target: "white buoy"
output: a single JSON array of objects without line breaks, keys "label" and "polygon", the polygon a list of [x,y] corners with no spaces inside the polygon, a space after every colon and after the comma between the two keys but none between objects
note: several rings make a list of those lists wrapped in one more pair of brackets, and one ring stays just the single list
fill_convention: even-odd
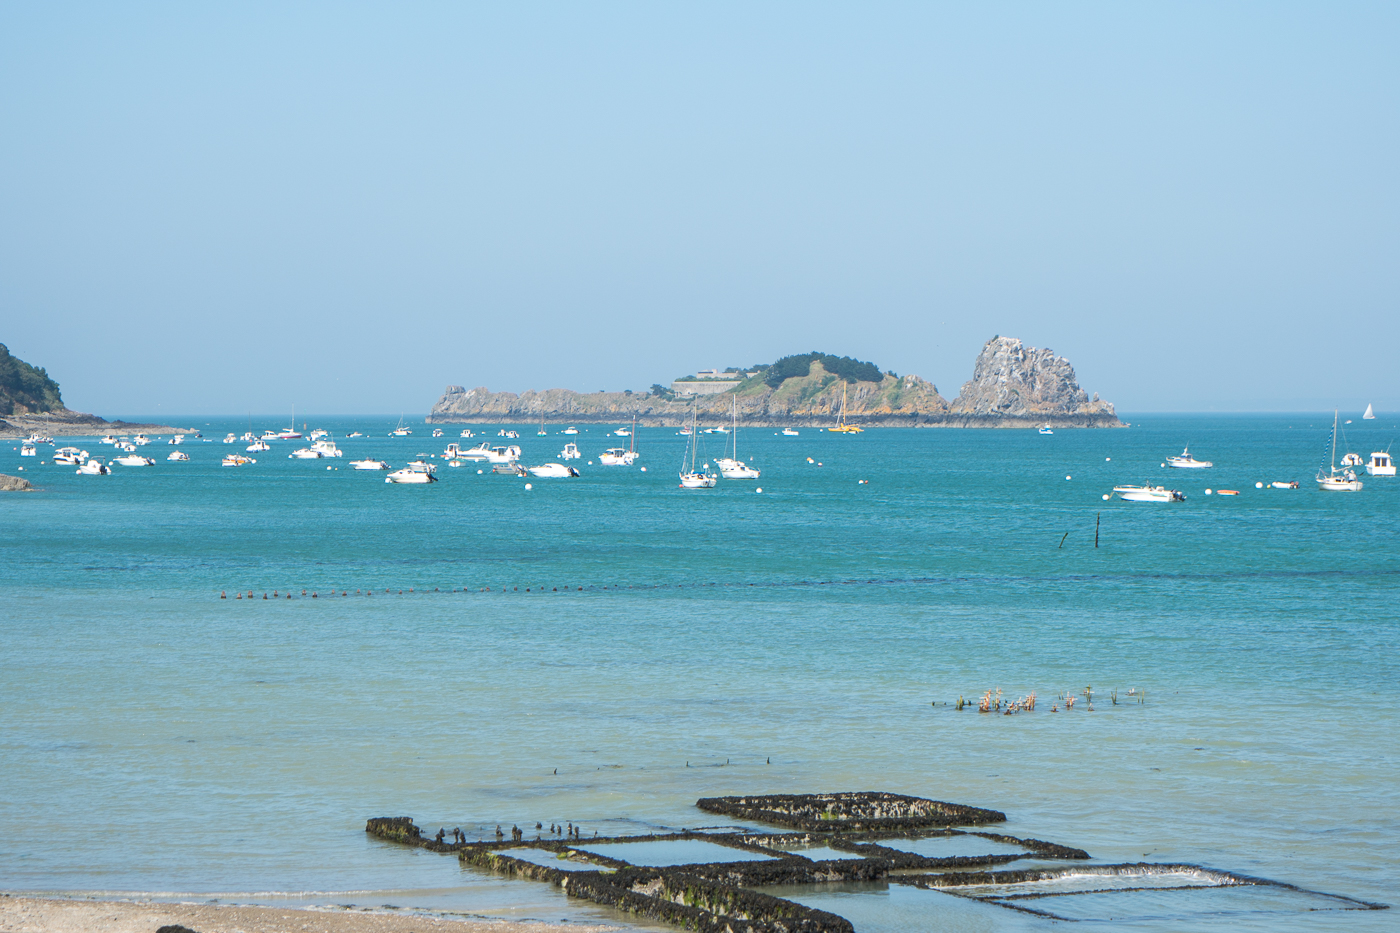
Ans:
[{"label": "white buoy", "polygon": [[1111,497],[1111,495],[1109,494],[1103,494],[1102,498],[1104,501],[1108,501]]},{"label": "white buoy", "polygon": [[1069,475],[1066,475],[1065,479],[1068,481],[1072,479],[1073,478]]},{"label": "white buoy", "polygon": [[646,472],[647,471],[647,467],[644,466],[640,468],[641,473],[642,472]]},{"label": "white buoy", "polygon": [[759,486],[756,490],[756,493],[762,493],[763,489]]},{"label": "white buoy", "polygon": [[1204,494],[1207,495],[1212,495],[1212,489],[1208,488],[1204,490]]},{"label": "white buoy", "polygon": [[526,483],[524,488],[528,491],[532,490],[533,486],[529,483]]},{"label": "white buoy", "polygon": [[1260,481],[1261,482],[1256,482],[1255,487],[1255,488],[1260,489],[1264,488],[1264,484]]},{"label": "white buoy", "polygon": [[329,471],[333,469],[330,465],[325,468]]},{"label": "white buoy", "polygon": [[1165,468],[1165,463],[1161,463],[1160,466],[1160,467]]},{"label": "white buoy", "polygon": [[1105,460],[1107,462],[1111,462],[1111,457],[1106,457]]},{"label": "white buoy", "polygon": [[484,471],[480,469],[477,471],[478,475],[482,475]]}]

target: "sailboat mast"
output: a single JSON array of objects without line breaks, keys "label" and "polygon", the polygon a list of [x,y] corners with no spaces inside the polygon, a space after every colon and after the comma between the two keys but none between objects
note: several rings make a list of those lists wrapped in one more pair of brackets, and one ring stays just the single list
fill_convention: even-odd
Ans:
[{"label": "sailboat mast", "polygon": [[1334,410],[1334,425],[1332,433],[1331,458],[1331,469],[1335,474],[1335,442],[1337,431],[1337,423],[1339,414],[1339,410]]}]

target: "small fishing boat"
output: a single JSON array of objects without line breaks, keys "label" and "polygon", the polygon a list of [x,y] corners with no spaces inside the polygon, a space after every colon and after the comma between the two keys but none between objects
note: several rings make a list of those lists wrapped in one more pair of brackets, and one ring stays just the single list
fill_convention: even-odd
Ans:
[{"label": "small fishing boat", "polygon": [[182,451],[177,450],[170,453],[166,460],[169,461],[189,461],[190,459],[189,455]]},{"label": "small fishing boat", "polygon": [[135,453],[130,453],[120,457],[116,458],[114,462],[124,466],[141,467],[154,466],[156,462],[152,459]]},{"label": "small fishing boat", "polygon": [[[486,451],[486,460],[494,464],[513,463],[519,460],[522,455],[521,447],[514,445],[493,447]],[[467,456],[470,450],[462,455]]]},{"label": "small fishing boat", "polygon": [[406,468],[429,474],[436,472],[436,465],[424,461],[420,459],[408,463]]},{"label": "small fishing boat", "polygon": [[346,434],[346,438],[359,438],[366,436],[362,433],[357,431],[353,431]]},{"label": "small fishing boat", "polygon": [[1040,435],[1053,435],[1053,430],[1048,423],[1043,425],[1037,430]]},{"label": "small fishing boat", "polygon": [[1153,502],[1178,502],[1185,501],[1186,497],[1182,492],[1148,484],[1142,485],[1120,485],[1114,487],[1113,492],[1126,501]]},{"label": "small fishing boat", "polygon": [[1388,451],[1382,451],[1372,452],[1370,461],[1365,468],[1368,475],[1377,476],[1396,476],[1396,467]]},{"label": "small fishing boat", "polygon": [[323,455],[318,451],[311,448],[301,448],[288,455],[288,459],[320,459]]},{"label": "small fishing boat", "polygon": [[114,435],[107,434],[100,439],[99,443],[113,445],[117,444],[117,439]]},{"label": "small fishing boat", "polygon": [[137,434],[134,439],[134,444],[137,446],[144,446],[150,444],[150,440],[145,434]]},{"label": "small fishing boat", "polygon": [[562,433],[565,435],[575,435],[579,434],[578,429],[574,426],[568,426]]},{"label": "small fishing boat", "polygon": [[111,475],[111,470],[102,457],[91,457],[79,466],[75,472],[80,475]]},{"label": "small fishing boat", "polygon": [[576,477],[580,475],[576,468],[559,463],[548,463],[527,468],[529,473],[534,476],[544,478],[559,478]]},{"label": "small fishing boat", "polygon": [[246,457],[238,454],[229,454],[224,457],[222,461],[222,466],[227,467],[238,467],[256,463],[255,459]]},{"label": "small fishing boat", "polygon": [[567,442],[559,455],[563,460],[577,459],[581,459],[581,454],[575,442]]},{"label": "small fishing boat", "polygon": [[633,455],[625,448],[609,448],[599,455],[599,463],[602,465],[630,465],[634,459]]},{"label": "small fishing boat", "polygon": [[57,449],[53,456],[54,463],[58,464],[77,465],[88,459],[88,452],[74,447],[65,447]]},{"label": "small fishing boat", "polygon": [[631,435],[632,432],[626,427],[622,427],[612,432],[615,436],[627,437]]},{"label": "small fishing boat", "polygon": [[258,438],[253,441],[253,443],[246,447],[246,452],[265,452],[271,449],[269,444],[263,438]]},{"label": "small fishing boat", "polygon": [[432,473],[417,470],[410,467],[389,473],[386,477],[385,482],[395,484],[426,484],[438,481]]},{"label": "small fishing boat", "polygon": [[228,433],[223,440],[223,443],[228,444],[232,444],[237,442],[237,436],[233,433]]},{"label": "small fishing boat", "polygon": [[790,427],[786,427],[781,432],[782,436],[799,436],[799,431],[796,429]]},{"label": "small fishing boat", "polygon": [[27,441],[21,443],[20,455],[23,457],[37,457],[37,449],[33,444]]},{"label": "small fishing boat", "polygon": [[183,443],[184,439],[184,435],[177,434],[170,439],[167,443],[170,445],[179,445]]},{"label": "small fishing boat", "polygon": [[475,436],[473,431],[469,429],[463,429],[460,433],[459,437],[466,438],[470,438]]},{"label": "small fishing boat", "polygon": [[1296,481],[1275,481],[1270,484],[1273,489],[1298,489],[1300,484]]},{"label": "small fishing boat", "polygon": [[1340,461],[1340,465],[1344,467],[1358,467],[1363,465],[1363,460],[1359,454],[1352,452],[1347,452]]},{"label": "small fishing boat", "polygon": [[432,432],[432,437],[437,438],[441,438],[444,434],[443,429],[439,428],[435,428]]},{"label": "small fishing boat", "polygon": [[459,451],[458,456],[464,459],[476,461],[489,461],[491,456],[491,449],[488,442],[482,442],[481,444],[463,451]]},{"label": "small fishing boat", "polygon": [[350,466],[355,470],[362,470],[385,471],[390,469],[390,465],[381,460],[371,459],[363,459],[350,462]]},{"label": "small fishing boat", "polygon": [[1201,469],[1213,467],[1212,461],[1201,461],[1197,460],[1190,454],[1188,445],[1183,451],[1181,455],[1173,456],[1169,456],[1166,461],[1168,467],[1176,468],[1195,469]]},{"label": "small fishing boat", "polygon": [[492,473],[496,475],[527,476],[527,469],[515,462],[495,463],[492,468]]}]

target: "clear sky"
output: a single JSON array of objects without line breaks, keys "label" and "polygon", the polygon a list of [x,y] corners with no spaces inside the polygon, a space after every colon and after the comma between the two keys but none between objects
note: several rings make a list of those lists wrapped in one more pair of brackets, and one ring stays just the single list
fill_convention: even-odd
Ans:
[{"label": "clear sky", "polygon": [[932,379],[951,400],[988,337],[1007,334],[1070,357],[1084,386],[1130,411],[1400,408],[1400,107],[1400,3],[1255,3],[292,3],[10,3],[0,6],[0,341],[59,380],[69,406],[107,416],[260,412],[425,413],[447,383],[494,388],[641,389],[708,366],[746,365],[816,348]]}]

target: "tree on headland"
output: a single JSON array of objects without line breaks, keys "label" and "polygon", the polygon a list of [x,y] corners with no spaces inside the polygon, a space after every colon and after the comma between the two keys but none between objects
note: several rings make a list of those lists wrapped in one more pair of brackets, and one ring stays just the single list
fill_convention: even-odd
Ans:
[{"label": "tree on headland", "polygon": [[806,354],[783,357],[767,368],[763,380],[769,387],[776,388],[786,379],[804,377],[809,375],[812,362],[820,362],[826,371],[850,383],[861,381],[881,382],[883,375],[875,364],[854,359],[850,357],[839,357],[814,351]]},{"label": "tree on headland", "polygon": [[65,410],[57,383],[50,378],[42,367],[35,367],[12,356],[5,345],[0,344],[0,415],[15,414],[17,407],[24,411],[35,413]]}]

